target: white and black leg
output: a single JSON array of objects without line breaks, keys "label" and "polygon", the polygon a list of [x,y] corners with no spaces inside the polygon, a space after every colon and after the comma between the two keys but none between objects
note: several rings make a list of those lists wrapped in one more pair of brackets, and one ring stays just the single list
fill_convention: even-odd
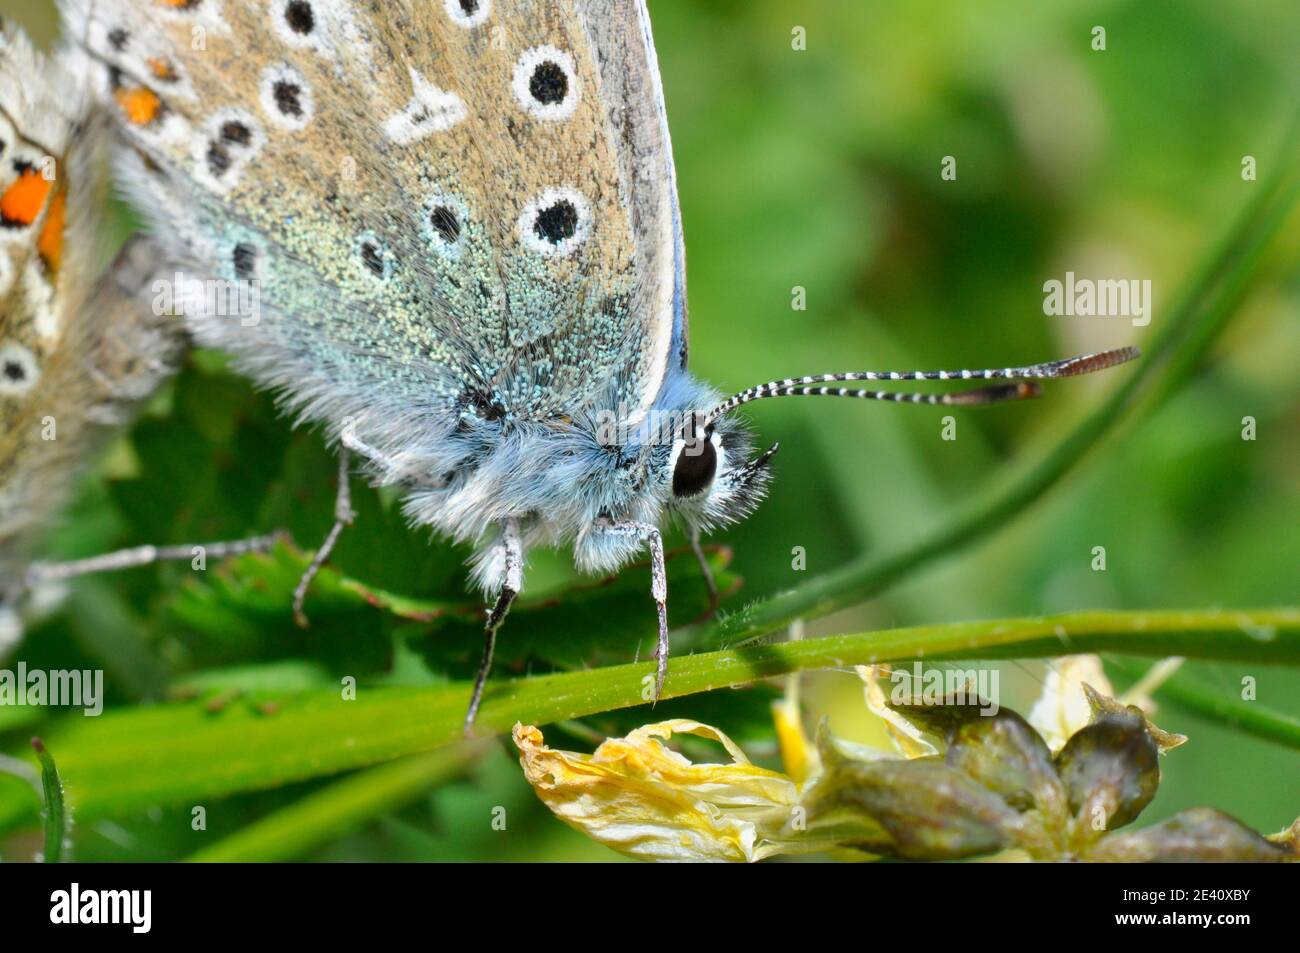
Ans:
[{"label": "white and black leg", "polygon": [[345,421],[340,436],[338,488],[336,497],[334,522],[310,564],[299,581],[294,593],[293,612],[296,623],[305,628],[309,624],[303,609],[306,596],[314,579],[331,555],[343,530],[352,523],[356,515],[351,506],[349,477],[350,473],[350,457],[354,455],[370,462],[383,470],[382,483],[403,482],[397,462],[356,437],[351,419]]},{"label": "white and black leg", "polygon": [[497,595],[488,612],[485,624],[483,652],[464,722],[464,734],[472,738],[475,721],[492,663],[497,632],[506,617],[513,602],[522,589],[523,551],[518,521],[511,519],[504,522],[500,536],[494,545],[495,552],[489,556],[496,578],[492,580],[489,591],[496,591]]},{"label": "white and black leg", "polygon": [[656,603],[658,623],[658,636],[655,654],[656,663],[656,679],[653,700],[657,701],[661,695],[666,677],[669,648],[666,602],[667,598],[667,586],[665,560],[661,533],[657,527],[651,524],[631,521],[622,522],[603,519],[597,521],[596,530],[602,533],[622,536],[634,539],[649,550],[651,560],[652,596]]},{"label": "white and black leg", "polygon": [[352,523],[356,513],[351,508],[350,487],[350,453],[345,435],[344,445],[339,448],[338,484],[334,512],[334,521],[324,540],[298,582],[293,595],[293,613],[296,624],[303,628],[308,627],[308,620],[303,610],[305,599],[313,580],[330,557],[344,528]]},{"label": "white and black leg", "polygon": [[692,525],[689,529],[690,545],[701,570],[710,600],[709,616],[713,616],[717,611],[720,601],[716,580],[706,555],[702,547],[699,529]]}]

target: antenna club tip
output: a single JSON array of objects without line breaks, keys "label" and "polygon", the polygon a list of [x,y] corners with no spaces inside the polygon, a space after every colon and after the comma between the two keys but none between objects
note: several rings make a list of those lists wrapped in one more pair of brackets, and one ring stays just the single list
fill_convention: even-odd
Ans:
[{"label": "antenna club tip", "polygon": [[45,753],[46,749],[43,740],[38,736],[33,736],[30,740],[30,745],[38,754]]},{"label": "antenna club tip", "polygon": [[1059,376],[1066,377],[1079,376],[1106,369],[1129,362],[1141,356],[1140,350],[1133,345],[1074,358],[1066,361],[1061,367]]}]

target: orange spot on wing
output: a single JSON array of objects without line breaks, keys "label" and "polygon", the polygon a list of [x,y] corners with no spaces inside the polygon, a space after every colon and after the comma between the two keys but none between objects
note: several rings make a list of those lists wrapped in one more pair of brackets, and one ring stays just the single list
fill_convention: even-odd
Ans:
[{"label": "orange spot on wing", "polygon": [[146,61],[154,77],[159,80],[165,82],[175,82],[178,78],[174,67],[169,61],[159,58],[151,58]]},{"label": "orange spot on wing", "polygon": [[65,223],[65,192],[61,189],[55,196],[51,203],[50,209],[38,238],[37,249],[51,271],[57,271],[60,265]]},{"label": "orange spot on wing", "polygon": [[115,91],[114,95],[128,122],[134,125],[143,126],[156,120],[162,109],[161,100],[153,91],[145,87],[128,88],[124,87]]},{"label": "orange spot on wing", "polygon": [[45,178],[34,168],[29,167],[20,172],[19,176],[0,196],[0,224],[11,228],[31,225],[37,218],[43,208],[51,188],[51,182]]}]

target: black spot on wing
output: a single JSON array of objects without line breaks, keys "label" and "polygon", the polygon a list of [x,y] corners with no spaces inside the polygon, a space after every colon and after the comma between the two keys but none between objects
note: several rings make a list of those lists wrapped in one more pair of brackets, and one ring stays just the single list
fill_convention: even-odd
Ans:
[{"label": "black spot on wing", "polygon": [[430,218],[431,225],[444,242],[448,244],[454,244],[460,236],[461,226],[455,209],[445,205],[439,205],[432,210]]},{"label": "black spot on wing", "polygon": [[284,15],[286,24],[295,32],[304,35],[308,35],[312,33],[315,27],[315,15],[311,5],[307,0],[291,0],[285,7]]},{"label": "black spot on wing", "polygon": [[290,81],[281,79],[276,81],[273,86],[273,97],[277,108],[283,115],[299,118],[303,115],[301,100],[301,88]]},{"label": "black spot on wing", "polygon": [[246,146],[252,142],[252,133],[248,126],[237,120],[228,120],[222,124],[220,131],[220,137],[223,142],[234,145]]},{"label": "black spot on wing", "polygon": [[538,238],[557,244],[576,235],[579,218],[577,210],[573,203],[566,199],[561,199],[539,212],[534,224],[534,231]]},{"label": "black spot on wing", "polygon": [[232,251],[232,263],[235,276],[240,280],[251,280],[255,274],[257,253],[255,247],[246,243],[238,243]]},{"label": "black spot on wing", "polygon": [[529,81],[529,91],[534,100],[544,105],[551,105],[563,102],[568,92],[568,78],[563,68],[552,60],[544,60],[535,67]]},{"label": "black spot on wing", "polygon": [[369,240],[363,240],[359,247],[359,253],[366,268],[378,277],[383,277],[385,273],[385,266],[381,248],[376,242]]}]

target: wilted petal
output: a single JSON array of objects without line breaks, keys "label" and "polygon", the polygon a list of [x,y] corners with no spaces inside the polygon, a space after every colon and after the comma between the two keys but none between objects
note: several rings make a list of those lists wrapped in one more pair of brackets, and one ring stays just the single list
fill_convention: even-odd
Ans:
[{"label": "wilted petal", "polygon": [[778,745],[786,772],[796,784],[801,784],[821,771],[820,760],[816,749],[810,742],[803,729],[801,712],[797,701],[788,695],[772,703],[772,711]]},{"label": "wilted petal", "polygon": [[913,724],[891,706],[879,682],[880,676],[888,671],[888,666],[856,666],[855,670],[864,683],[864,697],[868,709],[885,723],[885,729],[898,752],[906,758],[916,758],[937,754],[940,750],[935,734],[927,731],[925,727]]},{"label": "wilted petal", "polygon": [[1188,862],[1244,863],[1279,862],[1296,859],[1296,855],[1281,844],[1271,842],[1228,815],[1210,808],[1196,808],[1181,812],[1163,823],[1142,830],[1109,836],[1086,853],[1086,860],[1098,862],[1179,863]]},{"label": "wilted petal", "polygon": [[[562,820],[615,850],[640,858],[665,861],[754,861],[774,853],[819,850],[831,845],[788,828],[799,802],[799,787],[789,776],[752,765],[742,752],[722,731],[693,721],[678,719],[644,726],[623,738],[605,740],[591,756],[548,748],[536,727],[516,725],[513,733],[526,777],[544,803]],[[734,760],[729,764],[696,764],[663,743],[673,735],[685,733],[720,742]]]}]

